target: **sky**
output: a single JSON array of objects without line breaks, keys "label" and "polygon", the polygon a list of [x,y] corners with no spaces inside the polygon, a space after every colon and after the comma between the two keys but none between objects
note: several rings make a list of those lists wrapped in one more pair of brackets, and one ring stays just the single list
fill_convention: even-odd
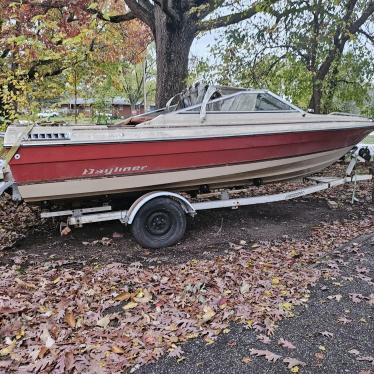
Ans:
[{"label": "sky", "polygon": [[195,39],[193,43],[191,48],[190,55],[192,55],[198,57],[206,58],[210,59],[210,55],[209,46],[210,44],[210,46],[214,44],[215,40],[219,35],[220,34],[219,30],[214,30],[204,34],[204,35]]}]

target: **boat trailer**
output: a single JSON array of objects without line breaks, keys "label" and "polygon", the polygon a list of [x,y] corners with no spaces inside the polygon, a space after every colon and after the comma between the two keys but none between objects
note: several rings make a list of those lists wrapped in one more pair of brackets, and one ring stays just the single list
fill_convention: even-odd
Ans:
[{"label": "boat trailer", "polygon": [[268,195],[253,196],[237,198],[230,195],[246,191],[246,189],[238,190],[227,190],[199,195],[199,198],[218,197],[218,199],[198,202],[192,202],[186,197],[181,194],[167,191],[157,191],[146,193],[134,202],[128,210],[112,211],[110,204],[97,207],[41,213],[42,218],[62,217],[67,216],[67,222],[65,226],[81,227],[85,224],[90,223],[117,220],[126,225],[131,225],[133,235],[138,243],[147,248],[157,248],[170,246],[182,239],[186,229],[186,215],[195,216],[201,210],[224,208],[236,209],[242,206],[254,205],[289,200],[319,192],[348,183],[353,183],[352,204],[356,201],[355,195],[357,182],[373,180],[373,168],[370,168],[371,174],[362,175],[356,174],[354,170],[358,160],[363,161],[359,156],[353,156],[346,170],[346,174],[343,178],[331,177],[308,177],[304,179],[315,183],[313,185],[287,192]]}]

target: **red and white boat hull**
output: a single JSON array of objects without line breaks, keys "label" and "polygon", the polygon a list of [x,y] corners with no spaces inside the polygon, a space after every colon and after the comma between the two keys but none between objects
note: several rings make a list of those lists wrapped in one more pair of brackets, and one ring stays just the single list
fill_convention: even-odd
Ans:
[{"label": "red and white boat hull", "polygon": [[311,174],[323,169],[345,154],[354,145],[373,130],[369,127],[357,127],[340,130],[320,130],[237,136],[228,136],[193,139],[99,143],[58,145],[54,144],[22,145],[10,164],[13,177],[24,200],[33,201],[68,199],[84,196],[92,196],[161,189],[187,189],[206,184],[214,186],[248,184],[254,179],[261,178],[265,183],[283,180]]}]

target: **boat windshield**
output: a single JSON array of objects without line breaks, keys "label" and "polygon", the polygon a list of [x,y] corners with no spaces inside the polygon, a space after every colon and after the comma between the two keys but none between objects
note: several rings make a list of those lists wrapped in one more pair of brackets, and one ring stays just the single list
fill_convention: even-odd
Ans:
[{"label": "boat windshield", "polygon": [[[296,111],[296,109],[280,99],[268,93],[248,92],[242,92],[227,96],[209,101],[206,106],[206,112],[258,112],[281,111]],[[184,112],[192,112],[196,113],[201,111],[201,104],[188,109]]]}]

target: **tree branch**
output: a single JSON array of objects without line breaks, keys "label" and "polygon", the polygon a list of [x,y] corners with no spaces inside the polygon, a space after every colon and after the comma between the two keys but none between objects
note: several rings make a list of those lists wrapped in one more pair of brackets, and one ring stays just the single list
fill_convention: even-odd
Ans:
[{"label": "tree branch", "polygon": [[18,0],[13,2],[19,5],[23,5],[25,4],[30,5],[34,7],[38,7],[46,9],[61,9],[68,6],[69,2],[65,0],[45,0],[41,1],[23,0]]},{"label": "tree branch", "polygon": [[[36,76],[39,67],[51,65],[54,63],[57,63],[61,61],[58,59],[46,59],[48,60],[44,60],[36,61],[33,65],[29,70],[27,74],[27,78],[31,80],[33,80]],[[42,76],[49,76],[58,75],[58,73],[53,74],[49,73],[47,73]],[[62,67],[59,67],[54,70],[54,71],[58,71],[57,70],[62,72]]]},{"label": "tree branch", "polygon": [[85,8],[84,10],[89,13],[93,15],[96,15],[98,19],[105,21],[108,21],[112,23],[119,23],[132,20],[136,18],[136,16],[131,12],[129,12],[125,14],[110,16],[104,16],[104,14],[100,11],[96,9],[90,8]]},{"label": "tree branch", "polygon": [[367,32],[365,30],[359,29],[358,32],[359,33],[363,35],[370,41],[374,44],[374,35],[371,35]]},{"label": "tree branch", "polygon": [[126,4],[134,15],[149,26],[154,33],[155,29],[155,23],[153,11],[155,6],[151,4],[149,0],[125,0]]},{"label": "tree branch", "polygon": [[226,0],[199,0],[201,1],[194,0],[190,0],[187,6],[193,11],[196,15],[198,20],[203,20],[206,16],[222,6],[225,1]]},{"label": "tree branch", "polygon": [[175,10],[170,3],[170,0],[162,0],[158,1],[154,1],[170,19],[174,22],[179,22],[180,20],[180,16]]},{"label": "tree branch", "polygon": [[10,53],[12,51],[9,49],[5,49],[5,50],[1,52],[0,57],[2,59],[6,58]]},{"label": "tree branch", "polygon": [[[334,46],[329,52],[326,58],[320,67],[317,74],[317,78],[321,80],[325,77],[332,63],[336,57],[340,55],[343,51],[345,46],[351,35],[355,34],[359,31],[361,26],[368,20],[368,18],[374,14],[374,1],[372,0],[368,4],[367,8],[362,12],[361,16],[342,32],[340,37],[336,34],[334,38]],[[348,5],[345,19],[348,20],[352,13],[352,4],[356,5],[356,0],[354,0]]]},{"label": "tree branch", "polygon": [[270,5],[275,3],[280,0],[270,0],[265,2],[258,2],[254,3],[251,7],[241,12],[234,13],[219,17],[215,19],[198,22],[197,28],[198,32],[204,31],[208,31],[214,29],[227,26],[238,23],[242,21],[250,18],[259,12],[264,11],[261,9],[261,5]]},{"label": "tree branch", "polygon": [[358,32],[360,28],[374,13],[374,1],[370,0],[367,7],[356,21],[352,23],[348,29],[348,33],[354,34]]}]

